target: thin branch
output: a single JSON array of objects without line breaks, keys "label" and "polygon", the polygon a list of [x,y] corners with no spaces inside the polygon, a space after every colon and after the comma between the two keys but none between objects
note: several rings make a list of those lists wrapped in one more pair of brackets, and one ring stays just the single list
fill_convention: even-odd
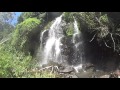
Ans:
[{"label": "thin branch", "polygon": [[115,50],[115,42],[113,38],[112,33],[110,33],[112,41],[113,41],[114,47],[114,52]]},{"label": "thin branch", "polygon": [[93,38],[88,42],[92,42],[94,39],[97,33],[93,36]]},{"label": "thin branch", "polygon": [[51,67],[51,72],[49,73],[53,73],[54,72],[54,68],[56,68],[58,70],[60,69],[56,66],[48,66],[39,70],[35,69],[34,69],[30,71],[27,72],[33,73],[37,73],[35,72],[39,73],[47,69],[50,69]]},{"label": "thin branch", "polygon": [[104,39],[105,46],[109,48],[111,48],[110,45],[109,47],[105,41]]},{"label": "thin branch", "polygon": [[7,38],[7,39],[3,41],[2,39],[0,42],[0,44],[2,44],[9,40],[11,38]]}]

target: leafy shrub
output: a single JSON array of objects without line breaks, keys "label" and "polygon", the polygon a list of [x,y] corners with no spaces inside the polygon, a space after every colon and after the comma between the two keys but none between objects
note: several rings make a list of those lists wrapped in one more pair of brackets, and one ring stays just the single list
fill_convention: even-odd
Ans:
[{"label": "leafy shrub", "polygon": [[73,13],[69,12],[64,12],[64,17],[63,17],[66,22],[73,22],[74,21],[73,17]]},{"label": "leafy shrub", "polygon": [[67,36],[72,36],[74,32],[74,27],[72,23],[67,27],[67,28],[66,32]]},{"label": "leafy shrub", "polygon": [[46,13],[44,12],[23,12],[18,18],[18,23],[20,23],[29,18],[36,18],[42,20],[46,15]]},{"label": "leafy shrub", "polygon": [[47,71],[32,73],[28,73],[28,72],[31,67],[30,67],[32,63],[31,62],[32,57],[30,56],[25,56],[24,53],[18,52],[20,53],[16,52],[12,53],[11,52],[2,50],[2,48],[0,48],[1,52],[0,53],[1,57],[0,58],[0,77],[3,78],[55,78],[56,76],[56,74],[51,73]]},{"label": "leafy shrub", "polygon": [[0,46],[0,52],[1,50],[0,54],[1,58],[0,56],[0,77],[19,77],[28,69],[30,65],[29,65],[32,58],[31,56],[25,56],[25,54],[21,52],[19,52],[14,49],[13,49],[7,45],[8,46],[2,46],[4,45]]}]

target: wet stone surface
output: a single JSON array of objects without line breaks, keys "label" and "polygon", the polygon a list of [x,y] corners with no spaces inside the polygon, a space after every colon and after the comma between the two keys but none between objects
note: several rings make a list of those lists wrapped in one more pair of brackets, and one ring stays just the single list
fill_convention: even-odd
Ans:
[{"label": "wet stone surface", "polygon": [[[73,66],[63,65],[65,64],[60,64],[53,62],[48,63],[50,64],[45,65],[44,64],[42,68],[45,68],[47,70],[48,69],[53,71],[51,72],[55,72],[59,74],[60,78],[120,78],[120,70],[118,70],[111,72],[104,72],[106,71],[96,69],[96,68],[93,64],[87,63],[82,66],[82,69],[79,69],[77,73],[75,69]],[[47,67],[49,68],[46,68]]]}]

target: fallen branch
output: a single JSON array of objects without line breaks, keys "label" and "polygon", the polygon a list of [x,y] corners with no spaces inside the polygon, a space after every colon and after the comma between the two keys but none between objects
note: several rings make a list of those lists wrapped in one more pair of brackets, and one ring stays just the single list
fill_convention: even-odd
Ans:
[{"label": "fallen branch", "polygon": [[52,68],[54,66],[50,66],[43,68],[38,71],[42,71],[46,69]]},{"label": "fallen branch", "polygon": [[53,68],[52,66],[50,66],[40,69],[33,69],[29,71],[26,72],[33,73],[40,73],[44,70],[46,69]]},{"label": "fallen branch", "polygon": [[37,73],[35,72],[39,73],[43,71],[43,70],[47,70],[51,68],[51,72],[49,73],[53,73],[55,68],[56,70],[57,68],[57,73],[59,70],[58,66],[47,66],[49,67],[42,68],[38,70],[37,69],[33,69],[33,70],[27,72],[33,73]]},{"label": "fallen branch", "polygon": [[115,42],[113,38],[112,33],[110,33],[112,41],[113,41],[114,47],[114,52],[115,50]]}]

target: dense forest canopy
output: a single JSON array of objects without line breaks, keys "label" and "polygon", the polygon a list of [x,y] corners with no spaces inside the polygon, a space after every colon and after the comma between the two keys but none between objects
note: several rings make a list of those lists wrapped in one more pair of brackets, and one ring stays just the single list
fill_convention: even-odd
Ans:
[{"label": "dense forest canopy", "polygon": [[[34,77],[58,77],[60,76],[52,72],[52,74],[47,71],[39,72],[35,74],[31,73],[32,70],[36,67],[37,67],[38,61],[36,57],[37,52],[41,43],[40,38],[42,34],[45,30],[49,29],[55,19],[61,15],[63,15],[62,19],[64,20],[62,24],[66,23],[66,24],[63,28],[63,33],[65,37],[64,42],[65,45],[66,41],[65,40],[69,40],[74,34],[73,28],[74,24],[72,24],[76,18],[77,24],[78,22],[78,27],[84,38],[85,48],[85,53],[86,57],[90,58],[92,55],[96,58],[101,57],[104,59],[107,57],[111,57],[113,55],[116,59],[117,60],[119,59],[120,51],[120,12],[22,12],[20,16],[17,19],[17,24],[14,26],[12,23],[15,17],[15,12],[0,12],[0,63],[0,77],[21,77],[19,78],[25,77],[29,77],[27,78]],[[67,45],[68,45],[67,49],[69,50],[70,45],[69,41]],[[48,31],[47,33],[46,31],[46,35],[44,39],[45,40],[46,40]],[[71,51],[73,50],[69,51],[69,52],[73,52]],[[68,51],[64,52],[66,53],[67,52],[68,53]],[[91,52],[92,50],[92,54],[91,56]],[[72,46],[73,42],[71,45]]]}]

